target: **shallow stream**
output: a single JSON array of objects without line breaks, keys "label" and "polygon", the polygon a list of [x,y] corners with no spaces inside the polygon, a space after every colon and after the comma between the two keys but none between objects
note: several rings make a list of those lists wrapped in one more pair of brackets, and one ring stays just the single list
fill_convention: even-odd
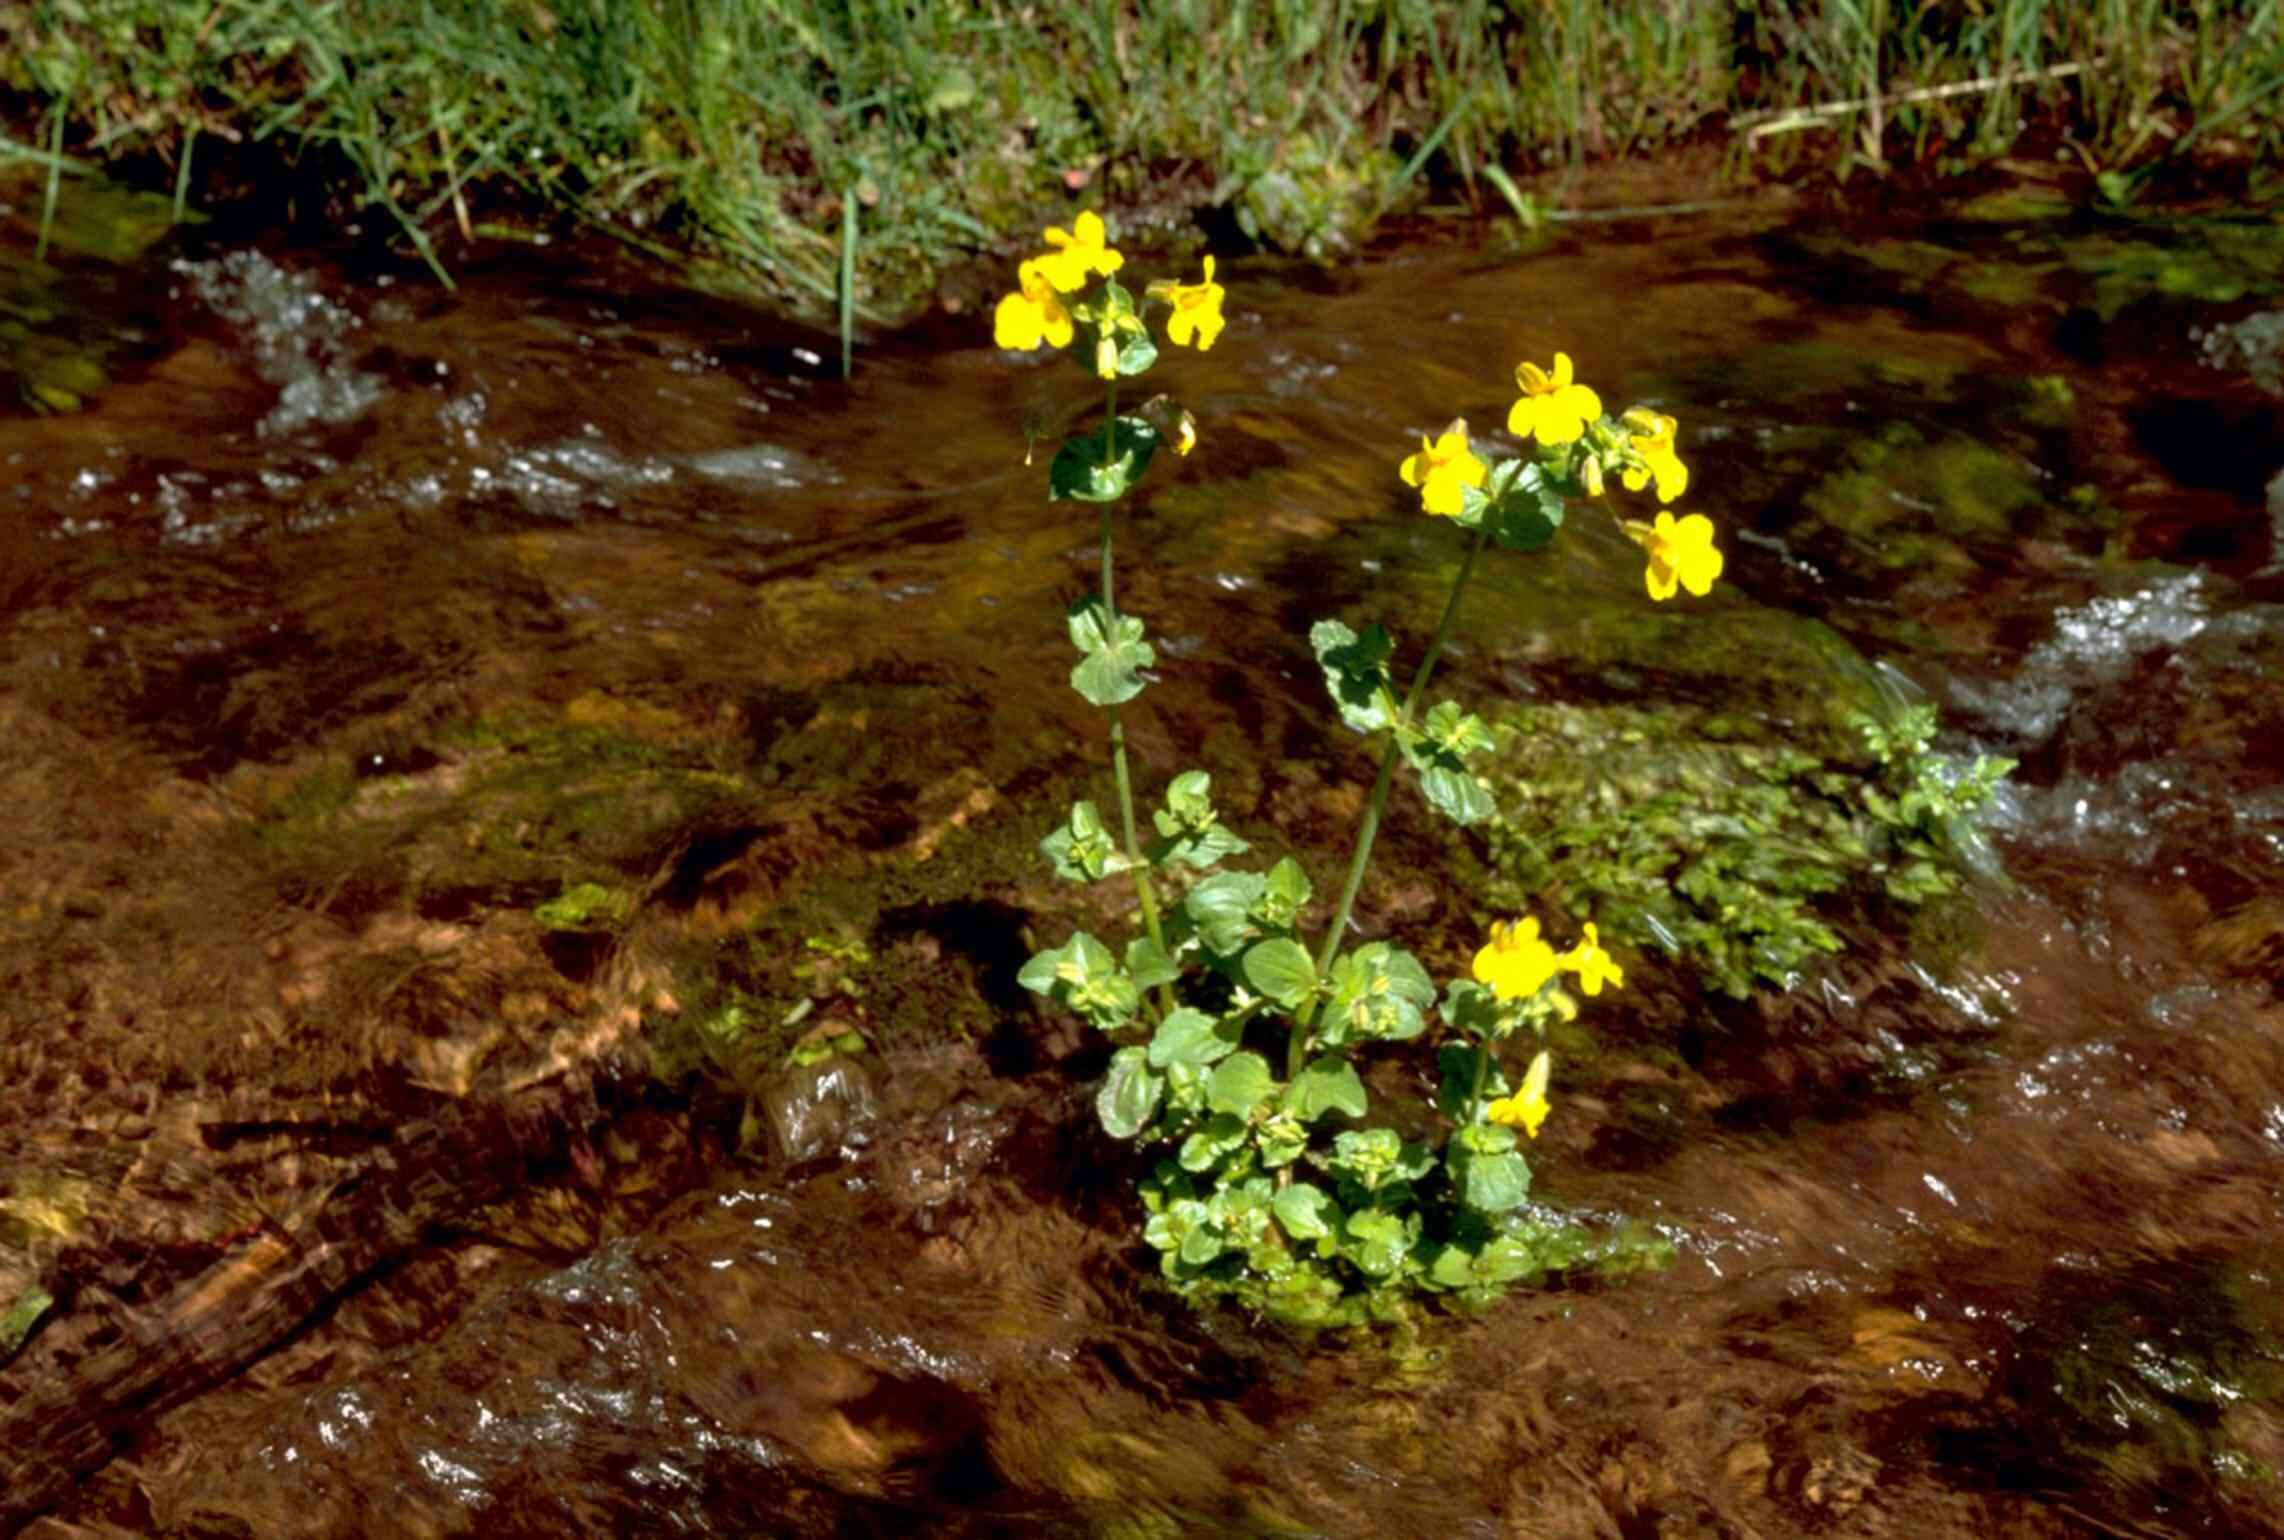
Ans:
[{"label": "shallow stream", "polygon": [[[1478,578],[1446,678],[1467,701],[1704,706],[1809,735],[1866,692],[1935,703],[1948,750],[2020,761],[1985,826],[1996,857],[1953,944],[1868,935],[1791,993],[1723,1004],[1643,982],[1598,1010],[1607,1046],[1574,1062],[1532,1157],[1542,1200],[1670,1243],[1670,1266],[1526,1293],[1388,1348],[1307,1344],[1166,1297],[1130,1225],[1132,1161],[1091,1127],[1100,1048],[1032,1006],[1013,970],[1074,920],[1031,845],[1099,775],[1098,728],[1065,688],[1061,608],[1089,589],[1093,510],[1047,502],[1024,442],[1072,420],[1074,371],[983,346],[988,296],[862,348],[846,383],[829,339],[566,252],[501,250],[447,294],[425,278],[191,235],[123,253],[89,237],[34,265],[23,198],[0,259],[19,377],[85,397],[82,411],[0,414],[0,750],[0,1301],[35,1329],[0,1377],[0,1417],[110,1332],[328,1197],[409,1122],[571,1066],[703,1057],[732,995],[776,1013],[801,994],[873,1042],[838,1087],[717,1056],[774,1110],[623,1077],[601,1121],[502,1153],[511,1175],[470,1212],[438,1207],[199,1395],[150,1394],[75,1486],[7,1518],[46,1534],[1761,1536],[2284,1534],[2284,222],[2231,210],[2096,221],[2029,184],[1858,222],[1756,204],[1672,221],[1577,221],[1520,245],[1417,229],[1349,269],[1225,261],[1232,324],[1216,349],[1160,366],[1203,427],[1197,454],[1156,472],[1125,526],[1120,598],[1160,638],[1161,681],[1128,716],[1144,780],[1202,761],[1232,822],[1331,881],[1373,768],[1325,711],[1305,627],[1330,615],[1424,636],[1459,550],[1394,477],[1395,460],[1453,415],[1500,423],[1513,361],[1569,351],[1606,400],[1671,411],[1728,568],[1711,599],[1652,608],[1634,547],[1600,520]],[[1401,803],[1360,919],[1449,969],[1478,932],[1473,848]]]}]

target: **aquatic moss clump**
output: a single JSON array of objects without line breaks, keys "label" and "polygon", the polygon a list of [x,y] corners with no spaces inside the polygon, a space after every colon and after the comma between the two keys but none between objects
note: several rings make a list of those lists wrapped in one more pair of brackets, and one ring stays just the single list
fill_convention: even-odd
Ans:
[{"label": "aquatic moss clump", "polygon": [[349,759],[331,759],[256,801],[252,813],[232,830],[235,848],[291,902],[327,910],[366,910],[406,901],[433,913],[484,904],[534,908],[549,929],[585,929],[613,907],[624,918],[628,885],[648,881],[690,828],[754,817],[762,796],[738,775],[717,767],[718,746],[706,743],[663,744],[613,732],[540,720],[485,718],[454,724],[432,735],[432,766],[418,774],[359,777]]},{"label": "aquatic moss clump", "polygon": [[1799,986],[1823,957],[1840,952],[1849,921],[1875,922],[1885,910],[1915,911],[1959,890],[1971,870],[1994,868],[1971,819],[2012,764],[2000,759],[1957,760],[1932,750],[1936,713],[1928,706],[1904,707],[1883,720],[1856,714],[1853,747],[1836,741],[1824,754],[1775,741],[1770,729],[1749,719],[1687,707],[1545,705],[1521,708],[1503,719],[1491,781],[1502,812],[1489,832],[1490,876],[1480,896],[1487,912],[1504,912],[1544,901],[1596,920],[1611,937],[1662,952],[1712,991],[1735,998]]},{"label": "aquatic moss clump", "polygon": [[2277,1257],[2270,1247],[2245,1258],[2172,1260],[2127,1274],[2064,1275],[2016,1343],[2006,1385],[2017,1411],[2011,1432],[2022,1441],[2017,1469],[2044,1467],[2058,1488],[2085,1483],[2120,1510],[2155,1510],[2183,1516],[2181,1532],[2245,1533],[2243,1506],[2267,1507],[2278,1491],[2272,1410],[2284,1402],[2284,1309],[2271,1282]]}]

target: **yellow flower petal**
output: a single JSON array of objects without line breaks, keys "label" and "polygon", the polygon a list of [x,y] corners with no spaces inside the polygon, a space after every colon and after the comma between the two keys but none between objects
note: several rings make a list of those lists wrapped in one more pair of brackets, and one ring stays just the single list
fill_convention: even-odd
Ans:
[{"label": "yellow flower petal", "polygon": [[1547,1051],[1542,1050],[1534,1058],[1527,1071],[1522,1085],[1513,1096],[1493,1101],[1485,1112],[1489,1121],[1523,1129],[1527,1137],[1534,1138],[1552,1108],[1547,1096],[1552,1060]]},{"label": "yellow flower petal", "polygon": [[1043,319],[1037,305],[1021,293],[1004,296],[996,308],[994,320],[994,343],[1002,349],[1031,350],[1039,346],[1043,337]]},{"label": "yellow flower petal", "polygon": [[1678,588],[1686,588],[1693,596],[1704,597],[1725,568],[1724,556],[1713,543],[1715,531],[1710,519],[1693,513],[1676,522],[1670,513],[1659,512],[1653,525],[1630,520],[1625,527],[1629,536],[1644,547],[1648,560],[1644,583],[1653,600],[1671,599]]},{"label": "yellow flower petal", "polygon": [[1600,945],[1596,925],[1589,921],[1584,927],[1584,940],[1561,957],[1561,966],[1577,975],[1581,992],[1590,997],[1598,996],[1605,984],[1622,988],[1624,981],[1623,971]]},{"label": "yellow flower petal", "polygon": [[1520,437],[1535,437],[1544,445],[1555,446],[1579,439],[1587,424],[1602,415],[1599,396],[1588,387],[1573,383],[1573,366],[1568,354],[1557,352],[1552,374],[1526,360],[1518,364],[1514,376],[1523,396],[1510,411],[1508,429]]},{"label": "yellow flower petal", "polygon": [[1070,232],[1053,226],[1044,230],[1043,239],[1052,250],[1037,260],[1045,277],[1059,292],[1074,292],[1084,286],[1090,273],[1113,274],[1123,265],[1123,255],[1105,244],[1106,229],[1100,217],[1092,209],[1079,213]]},{"label": "yellow flower petal", "polygon": [[1536,917],[1526,917],[1517,922],[1498,922],[1492,926],[1489,942],[1476,953],[1471,966],[1474,978],[1489,987],[1501,1002],[1533,996],[1555,975],[1560,964],[1552,947],[1541,938]]},{"label": "yellow flower petal", "polygon": [[1021,263],[1018,272],[1020,292],[1002,298],[994,313],[994,335],[996,346],[1027,351],[1038,347],[1043,340],[1058,348],[1069,345],[1074,335],[1072,318],[1043,271],[1044,258]]}]

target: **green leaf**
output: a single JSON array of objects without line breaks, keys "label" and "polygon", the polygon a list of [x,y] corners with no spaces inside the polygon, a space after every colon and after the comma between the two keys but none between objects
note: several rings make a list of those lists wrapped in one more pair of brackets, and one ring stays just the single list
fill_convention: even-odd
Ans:
[{"label": "green leaf", "polygon": [[1183,864],[1199,870],[1210,869],[1228,856],[1243,853],[1250,848],[1249,844],[1226,827],[1216,824],[1197,833],[1182,835],[1162,843],[1151,852],[1150,857],[1154,864]]},{"label": "green leaf", "polygon": [[1244,1118],[1226,1113],[1212,1116],[1203,1127],[1184,1141],[1179,1150],[1178,1162],[1186,1171],[1203,1172],[1213,1167],[1245,1143],[1249,1125]]},{"label": "green leaf", "polygon": [[1474,1282],[1495,1286],[1510,1283],[1544,1271],[1544,1263],[1532,1246],[1519,1236],[1497,1236],[1487,1243],[1474,1261]]},{"label": "green leaf", "polygon": [[1371,624],[1361,636],[1341,622],[1326,619],[1312,627],[1309,640],[1325,674],[1326,683],[1345,724],[1357,733],[1371,733],[1391,724],[1395,711],[1393,689],[1386,665],[1393,653],[1393,641],[1380,624]]},{"label": "green leaf", "polygon": [[1297,1240],[1315,1240],[1331,1236],[1342,1215],[1337,1203],[1326,1191],[1310,1182],[1297,1181],[1278,1191],[1272,1204],[1275,1216],[1288,1235]]},{"label": "green leaf", "polygon": [[1250,846],[1220,823],[1210,800],[1210,776],[1205,772],[1192,770],[1177,776],[1168,788],[1165,807],[1153,812],[1153,821],[1163,841],[1150,855],[1154,864],[1183,863],[1201,870],[1210,868],[1228,855],[1243,853]]},{"label": "green leaf", "polygon": [[1489,727],[1479,716],[1465,711],[1453,701],[1438,702],[1425,716],[1418,728],[1418,735],[1440,755],[1460,763],[1496,745],[1496,738]]},{"label": "green leaf", "polygon": [[1117,355],[1117,371],[1122,376],[1131,376],[1143,373],[1153,365],[1158,356],[1158,349],[1147,331],[1130,334]]},{"label": "green leaf", "polygon": [[1481,781],[1466,768],[1468,759],[1493,745],[1495,738],[1480,718],[1447,701],[1438,703],[1417,727],[1401,732],[1398,742],[1408,763],[1420,775],[1423,793],[1433,806],[1462,826],[1480,822],[1496,813],[1495,803]]},{"label": "green leaf", "polygon": [[1206,1100],[1210,1110],[1246,1117],[1272,1093],[1275,1083],[1266,1059],[1252,1052],[1237,1052],[1218,1064],[1207,1081]]},{"label": "green leaf", "polygon": [[1073,436],[1062,445],[1049,468],[1050,498],[1109,503],[1123,496],[1143,475],[1160,441],[1159,431],[1138,416],[1120,416],[1112,428],[1110,452],[1105,457],[1104,434],[1101,429]]},{"label": "green leaf", "polygon": [[1086,883],[1125,869],[1125,864],[1094,805],[1087,800],[1074,803],[1066,824],[1042,839],[1040,847],[1053,864],[1057,877]]},{"label": "green leaf", "polygon": [[1085,932],[1076,933],[1063,947],[1045,950],[1028,959],[1017,979],[1026,988],[1051,998],[1096,1025],[1108,1028],[1128,1021],[1139,1004],[1139,992],[1105,945]]},{"label": "green leaf", "polygon": [[1500,1214],[1518,1208],[1528,1200],[1531,1176],[1530,1169],[1523,1156],[1511,1152],[1497,1155],[1470,1155],[1462,1161],[1460,1173],[1462,1193],[1468,1205],[1486,1214]]},{"label": "green leaf", "polygon": [[1144,1048],[1130,1045],[1114,1054],[1106,1078],[1096,1097],[1096,1108],[1102,1127],[1115,1138],[1133,1138],[1149,1125],[1156,1113],[1164,1081],[1150,1069]]},{"label": "green leaf", "polygon": [[1150,1064],[1157,1069],[1179,1064],[1201,1067],[1212,1065],[1236,1050],[1241,1038],[1241,1028],[1235,1020],[1217,1020],[1194,1008],[1182,1007],[1169,1014],[1157,1030],[1147,1050]]},{"label": "green leaf", "polygon": [[1342,1252],[1362,1271],[1373,1278],[1387,1278],[1399,1271],[1410,1249],[1413,1234],[1405,1219],[1379,1210],[1364,1210],[1346,1215],[1342,1225]]},{"label": "green leaf", "polygon": [[[1192,1231],[1209,1223],[1210,1216],[1204,1203],[1192,1196],[1177,1199],[1152,1215],[1145,1225],[1144,1236],[1147,1243],[1162,1251],[1178,1252]],[[1161,1163],[1160,1172],[1170,1169]]]},{"label": "green leaf", "polygon": [[1126,970],[1138,990],[1146,991],[1179,980],[1180,968],[1155,942],[1146,937],[1135,937],[1128,945],[1126,956]]},{"label": "green leaf", "polygon": [[1280,859],[1266,875],[1264,890],[1254,906],[1255,915],[1274,929],[1293,925],[1311,896],[1313,888],[1303,868],[1289,856]]},{"label": "green leaf", "polygon": [[1354,1119],[1364,1116],[1369,1107],[1367,1092],[1353,1065],[1343,1055],[1327,1054],[1315,1057],[1289,1085],[1282,1104],[1285,1111],[1303,1123],[1313,1123],[1328,1112],[1341,1112]]},{"label": "green leaf", "polygon": [[1279,1114],[1270,1118],[1259,1126],[1256,1139],[1263,1166],[1271,1171],[1291,1164],[1306,1151],[1310,1136],[1306,1126],[1285,1115]]},{"label": "green leaf", "polygon": [[1418,1037],[1425,1027],[1425,1008],[1434,1002],[1434,984],[1419,961],[1407,951],[1384,942],[1372,942],[1336,960],[1329,979],[1330,998],[1319,1023],[1319,1043],[1330,1048],[1365,1039],[1403,1041]]},{"label": "green leaf", "polygon": [[[1464,1122],[1469,1114],[1479,1055],[1483,1050],[1474,1045],[1462,1043],[1446,1043],[1438,1051],[1438,1110],[1453,1122]],[[1483,1091],[1486,1101],[1511,1094],[1511,1086],[1494,1058],[1487,1069]]]},{"label": "green leaf", "polygon": [[1069,676],[1072,688],[1092,705],[1107,706],[1122,703],[1138,695],[1147,683],[1139,672],[1155,664],[1154,648],[1144,639],[1145,626],[1141,618],[1129,615],[1108,616],[1098,598],[1091,596],[1074,604],[1067,621],[1072,642],[1085,655]]},{"label": "green leaf", "polygon": [[1542,468],[1534,463],[1507,462],[1519,467],[1505,479],[1495,472],[1486,485],[1491,494],[1480,518],[1492,541],[1507,549],[1526,552],[1542,549],[1550,543],[1564,521],[1566,506],[1561,494],[1547,482]]},{"label": "green leaf", "polygon": [[624,890],[609,888],[595,882],[585,882],[565,889],[558,897],[540,904],[533,911],[533,916],[543,928],[560,931],[581,931],[611,928],[624,921],[632,907],[632,896]]},{"label": "green leaf", "polygon": [[1433,1284],[1446,1289],[1459,1289],[1475,1282],[1475,1254],[1458,1245],[1447,1245],[1438,1252],[1428,1270],[1428,1278]]},{"label": "green leaf", "polygon": [[1314,966],[1305,949],[1290,937],[1276,937],[1258,943],[1246,952],[1242,960],[1243,977],[1252,989],[1290,1011],[1296,1009],[1314,993],[1316,985]]},{"label": "green leaf", "polygon": [[1467,771],[1438,766],[1420,772],[1421,789],[1427,801],[1452,821],[1464,827],[1489,819],[1497,812],[1496,804],[1481,780]]},{"label": "green leaf", "polygon": [[[1169,835],[1182,831],[1202,829],[1214,821],[1215,813],[1210,796],[1211,775],[1206,771],[1191,770],[1176,775],[1167,787],[1165,813],[1160,816],[1160,831]],[[1169,817],[1175,822],[1170,828],[1165,820]]]},{"label": "green leaf", "polygon": [[1516,1147],[1517,1137],[1513,1128],[1501,1124],[1477,1123],[1459,1129],[1454,1133],[1451,1144],[1455,1151],[1471,1154],[1494,1155],[1510,1152]]},{"label": "green leaf", "polygon": [[1184,898],[1184,909],[1210,951],[1225,957],[1239,952],[1259,931],[1250,914],[1265,889],[1265,878],[1259,873],[1235,872],[1217,874],[1202,881]]},{"label": "green leaf", "polygon": [[1443,1017],[1451,1026],[1480,1040],[1491,1040],[1503,1036],[1508,1026],[1507,1016],[1491,990],[1472,980],[1454,980],[1447,988],[1440,1010]]}]

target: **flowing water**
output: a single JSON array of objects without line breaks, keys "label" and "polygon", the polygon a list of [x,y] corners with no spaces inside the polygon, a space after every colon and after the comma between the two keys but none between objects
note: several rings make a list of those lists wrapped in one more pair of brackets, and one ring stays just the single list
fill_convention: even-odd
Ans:
[{"label": "flowing water", "polygon": [[[1029,847],[1098,771],[1097,727],[1063,685],[1061,608],[1090,588],[1093,511],[1047,501],[1024,444],[1076,418],[1075,370],[982,346],[987,293],[835,371],[826,338],[571,253],[503,253],[446,294],[422,277],[202,237],[0,268],[22,379],[86,388],[84,411],[0,417],[1,1064],[17,1110],[0,1142],[0,1283],[40,1330],[0,1378],[0,1415],[21,1407],[78,1320],[127,1319],[341,1185],[360,1157],[457,1098],[691,1036],[704,991],[792,978],[876,1049],[823,1076],[756,1079],[776,1134],[715,1093],[630,1089],[597,1127],[500,1156],[529,1168],[470,1209],[438,1209],[190,1398],[153,1393],[43,1521],[46,1533],[1593,1536],[2284,1534],[2284,225],[2232,210],[2099,224],[2030,190],[1862,225],[1765,206],[1673,222],[1579,222],[1523,247],[1417,233],[1340,272],[1234,260],[1224,340],[1160,367],[1205,432],[1195,456],[1158,469],[1124,526],[1120,598],[1158,637],[1161,679],[1128,717],[1145,781],[1203,761],[1234,824],[1333,873],[1371,768],[1325,713],[1305,626],[1330,614],[1423,636],[1459,552],[1393,477],[1394,459],[1455,414],[1495,427],[1514,360],[1568,350],[1608,401],[1670,410],[1729,561],[1714,597],[1651,610],[1624,535],[1583,513],[1553,552],[1479,577],[1447,676],[1469,701],[1695,703],[1808,733],[1851,691],[1925,692],[1956,750],[2013,756],[1969,933],[1939,962],[1877,935],[1791,994],[1727,1006],[1666,990],[1643,957],[1532,1154],[1542,1198],[1671,1241],[1670,1267],[1525,1294],[1388,1348],[1305,1343],[1168,1299],[1131,1238],[1131,1159],[1091,1128],[1101,1049],[1030,1006],[1012,972],[1074,917]],[[1477,923],[1464,846],[1401,804],[1362,921],[1451,966]],[[617,904],[611,924],[534,918],[546,904]]]}]

